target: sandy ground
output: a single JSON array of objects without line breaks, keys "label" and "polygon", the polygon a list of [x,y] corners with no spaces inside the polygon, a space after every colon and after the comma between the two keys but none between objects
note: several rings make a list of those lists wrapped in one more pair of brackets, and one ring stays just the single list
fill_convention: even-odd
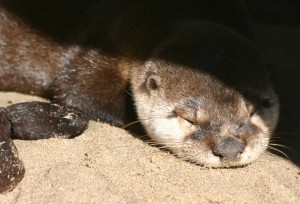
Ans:
[{"label": "sandy ground", "polygon": [[[34,141],[28,141],[14,140],[26,168],[26,174],[24,179],[16,189],[5,195],[0,195],[0,203],[141,203],[296,203],[300,201],[300,169],[291,162],[277,156],[273,156],[267,153],[254,163],[244,168],[228,169],[207,169],[181,160],[168,153],[151,146],[129,134],[125,131],[102,123],[90,122],[88,130],[80,136],[74,139],[53,139]],[[8,101],[17,102],[32,100],[37,100],[38,98],[12,93],[0,93],[1,105],[6,105]]]},{"label": "sandy ground", "polygon": [[[0,196],[0,203],[123,203],[281,203],[300,203],[299,135],[300,129],[299,117],[297,113],[300,100],[293,100],[289,102],[299,91],[300,86],[294,87],[298,82],[300,74],[295,75],[300,64],[299,41],[300,29],[295,27],[283,28],[279,26],[264,26],[258,25],[257,29],[263,31],[262,35],[258,37],[258,43],[269,58],[279,65],[279,76],[280,80],[276,82],[283,102],[282,110],[288,111],[283,114],[277,134],[286,139],[294,150],[294,154],[290,153],[291,161],[266,152],[259,160],[243,168],[227,169],[207,169],[181,160],[164,151],[159,150],[134,137],[123,130],[102,123],[90,122],[89,127],[85,133],[74,139],[51,139],[35,141],[28,141],[14,140],[26,168],[26,174],[23,180],[16,189],[9,193]],[[10,101],[14,103],[41,99],[35,97],[12,93],[0,93],[0,106],[5,106]],[[295,88],[286,92],[289,87]]]}]

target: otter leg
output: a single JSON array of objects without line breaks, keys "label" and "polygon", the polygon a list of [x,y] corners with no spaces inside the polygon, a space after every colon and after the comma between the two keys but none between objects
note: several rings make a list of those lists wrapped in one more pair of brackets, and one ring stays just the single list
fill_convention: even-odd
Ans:
[{"label": "otter leg", "polygon": [[124,69],[117,63],[121,60],[113,56],[108,55],[100,49],[84,49],[74,57],[72,61],[63,69],[59,70],[50,87],[50,94],[53,98],[51,99],[56,103],[76,108],[82,111],[92,120],[100,120],[115,126],[121,127],[125,125],[128,118],[126,112],[131,104],[127,104],[127,91],[129,87],[129,69]]},{"label": "otter leg", "polygon": [[18,158],[16,147],[14,145],[11,138],[11,132],[10,123],[5,117],[5,115],[3,110],[4,109],[0,110],[0,193],[4,193],[12,190],[23,178],[25,171],[22,161]]}]

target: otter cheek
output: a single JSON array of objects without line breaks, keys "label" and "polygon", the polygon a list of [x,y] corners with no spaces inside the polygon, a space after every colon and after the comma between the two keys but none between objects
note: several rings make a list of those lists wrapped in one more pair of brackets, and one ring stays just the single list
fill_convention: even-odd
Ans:
[{"label": "otter cheek", "polygon": [[269,138],[270,138],[270,129],[269,129],[267,124],[259,115],[255,115],[251,117],[250,122],[254,125],[258,127],[259,130],[260,128],[260,131],[266,134],[265,136]]},{"label": "otter cheek", "polygon": [[189,123],[179,118],[156,118],[158,119],[152,121],[151,126],[151,127],[148,131],[149,134],[152,139],[161,144],[165,144],[167,148],[175,152],[179,151],[183,144],[187,136],[191,134],[194,130],[196,128],[192,126]]},{"label": "otter cheek", "polygon": [[181,141],[184,136],[184,132],[177,120],[176,118],[171,118],[173,119],[157,119],[152,123],[153,135],[155,137],[154,139],[159,141],[161,142],[165,142],[168,144],[176,143],[179,141]]},{"label": "otter cheek", "polygon": [[264,136],[260,135],[260,138],[257,138],[251,142],[254,144],[247,146],[244,152],[241,156],[241,158],[239,162],[239,165],[245,165],[251,163],[257,159],[266,149],[268,145],[268,142],[269,140],[265,138],[261,138]]},{"label": "otter cheek", "polygon": [[[247,142],[246,140],[247,145],[242,155],[241,153],[241,158],[239,162],[240,165],[243,165],[248,164],[254,161],[267,149],[270,138],[269,132],[267,127],[263,126],[264,127],[259,127],[260,129],[258,132],[252,135],[250,135],[246,138]],[[256,122],[259,121],[258,119]]]}]

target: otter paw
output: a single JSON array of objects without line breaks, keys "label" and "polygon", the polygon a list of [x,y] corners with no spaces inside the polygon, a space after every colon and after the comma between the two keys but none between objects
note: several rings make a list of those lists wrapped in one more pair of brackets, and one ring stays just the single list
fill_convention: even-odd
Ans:
[{"label": "otter paw", "polygon": [[4,193],[10,191],[15,188],[15,187],[23,178],[25,171],[22,161],[18,158],[17,151],[17,150],[13,143],[11,138],[10,137],[10,125],[9,121],[7,121],[4,114],[3,115],[3,110],[0,110],[0,193]]},{"label": "otter paw", "polygon": [[23,139],[27,140],[44,139],[54,137],[71,138],[79,135],[87,128],[88,122],[88,118],[84,116],[81,112],[73,108],[62,106],[56,104],[52,104],[41,102],[27,102],[23,103],[20,103],[9,106],[5,109],[7,119],[11,122],[12,136],[13,139]]}]

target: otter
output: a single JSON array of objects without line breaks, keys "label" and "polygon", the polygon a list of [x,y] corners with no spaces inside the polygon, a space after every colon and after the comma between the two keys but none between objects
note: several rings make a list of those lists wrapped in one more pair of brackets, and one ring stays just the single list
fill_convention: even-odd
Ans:
[{"label": "otter", "polygon": [[[99,120],[118,127],[130,126],[135,121],[139,121],[146,132],[153,141],[183,159],[203,166],[217,168],[243,166],[255,161],[266,149],[277,122],[279,114],[279,104],[278,99],[272,87],[268,64],[253,43],[253,36],[249,18],[242,2],[238,0],[223,1],[219,0],[131,1],[114,0],[110,1],[72,1],[72,5],[68,0],[57,3],[45,1],[36,1],[0,0],[0,90],[5,91],[14,91],[41,96],[50,99],[52,104],[37,102],[31,102],[13,105],[3,109],[1,117],[0,138],[4,138],[10,148],[5,147],[6,155],[0,154],[1,161],[11,155],[9,160],[19,164],[19,168],[5,168],[18,178],[12,182],[1,174],[2,192],[12,189],[21,179],[24,174],[24,169],[16,154],[11,138],[38,139],[65,135],[70,138],[81,134],[87,126],[87,120]],[[48,122],[54,117],[60,125],[54,126]],[[0,171],[7,165],[12,163],[1,163]],[[44,117],[44,123],[34,122]],[[33,119],[28,122],[28,116]]]}]

